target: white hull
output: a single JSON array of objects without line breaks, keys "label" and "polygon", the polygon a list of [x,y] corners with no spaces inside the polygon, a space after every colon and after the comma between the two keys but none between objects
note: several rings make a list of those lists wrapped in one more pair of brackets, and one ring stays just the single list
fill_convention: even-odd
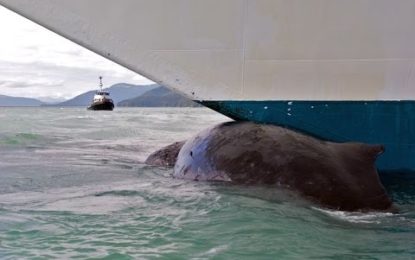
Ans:
[{"label": "white hull", "polygon": [[415,100],[415,0],[119,0],[0,0],[0,4],[118,63],[159,83],[174,89],[196,100]]}]

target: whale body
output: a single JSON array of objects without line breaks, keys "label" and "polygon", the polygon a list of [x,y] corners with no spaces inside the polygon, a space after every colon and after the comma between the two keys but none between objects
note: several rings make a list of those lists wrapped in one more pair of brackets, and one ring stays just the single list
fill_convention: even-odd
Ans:
[{"label": "whale body", "polygon": [[336,143],[324,141],[284,128],[272,125],[263,125],[250,122],[231,122],[218,125],[203,131],[186,141],[178,154],[174,169],[173,176],[177,178],[201,181],[222,181],[248,185],[252,184],[271,185],[276,187],[293,191],[305,198],[324,207],[337,210],[354,211],[391,210],[392,203],[380,181],[375,164],[376,158],[385,151],[382,145],[369,145],[361,143]]}]

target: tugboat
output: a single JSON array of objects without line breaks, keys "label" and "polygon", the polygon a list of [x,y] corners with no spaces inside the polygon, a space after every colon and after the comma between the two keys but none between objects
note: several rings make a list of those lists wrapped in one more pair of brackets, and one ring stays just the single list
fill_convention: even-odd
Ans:
[{"label": "tugboat", "polygon": [[114,108],[114,104],[112,100],[109,96],[109,92],[106,92],[102,90],[103,85],[102,82],[102,76],[99,77],[100,83],[100,90],[95,93],[92,104],[88,107],[88,110],[103,110],[112,111]]}]

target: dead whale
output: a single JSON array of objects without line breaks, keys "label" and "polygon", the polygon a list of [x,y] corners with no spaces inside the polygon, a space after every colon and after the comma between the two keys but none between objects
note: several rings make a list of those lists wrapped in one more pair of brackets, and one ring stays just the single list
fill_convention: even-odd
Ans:
[{"label": "dead whale", "polygon": [[270,185],[296,192],[303,197],[324,207],[337,210],[354,211],[389,210],[392,203],[380,181],[375,165],[376,158],[384,151],[383,146],[358,143],[335,143],[322,141],[284,128],[271,125],[261,125],[249,122],[228,122],[203,131],[187,141],[179,152],[175,166],[173,177],[201,181],[226,181],[241,184],[259,184]]}]

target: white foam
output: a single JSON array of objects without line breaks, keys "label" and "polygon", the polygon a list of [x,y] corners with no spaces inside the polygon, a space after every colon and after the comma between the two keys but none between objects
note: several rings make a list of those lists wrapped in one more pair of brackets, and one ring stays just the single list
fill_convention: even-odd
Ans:
[{"label": "white foam", "polygon": [[220,246],[212,248],[205,252],[204,252],[197,256],[199,257],[193,258],[194,259],[204,259],[213,257],[220,254],[221,253],[227,250],[230,247],[227,245],[220,245]]},{"label": "white foam", "polygon": [[339,211],[312,207],[312,208],[329,216],[334,218],[353,223],[368,223],[379,224],[381,223],[380,219],[388,217],[395,215],[393,213],[387,212],[353,212]]}]

